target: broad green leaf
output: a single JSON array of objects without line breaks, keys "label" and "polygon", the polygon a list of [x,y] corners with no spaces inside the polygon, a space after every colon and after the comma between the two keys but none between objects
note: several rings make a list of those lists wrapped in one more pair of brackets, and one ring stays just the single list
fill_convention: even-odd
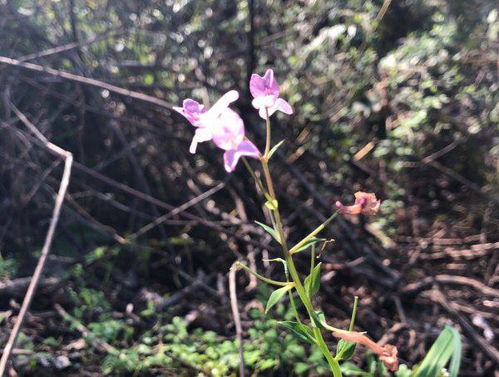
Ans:
[{"label": "broad green leaf", "polygon": [[269,152],[268,158],[270,159],[272,156],[276,151],[282,144],[282,143],[286,140],[284,139],[278,143],[272,147],[272,148]]},{"label": "broad green leaf", "polygon": [[305,250],[314,244],[315,244],[319,242],[326,241],[326,239],[322,238],[312,237],[311,239],[306,242],[299,248],[293,252],[293,254],[297,253],[301,251]]},{"label": "broad green leaf", "polygon": [[265,206],[269,209],[273,211],[277,210],[278,208],[278,201],[275,199],[271,200],[269,200],[265,202]]},{"label": "broad green leaf", "polygon": [[269,310],[280,301],[289,290],[292,289],[292,285],[287,285],[283,287],[278,289],[273,292],[272,293],[267,302],[265,313],[268,313]]},{"label": "broad green leaf", "polygon": [[337,347],[336,354],[336,358],[340,361],[345,361],[352,357],[356,347],[356,343],[347,341],[343,340],[345,339],[340,339],[340,340]]},{"label": "broad green leaf", "polygon": [[305,280],[305,288],[309,297],[313,297],[318,291],[320,286],[320,274],[321,262],[314,267],[314,268],[311,273]]},{"label": "broad green leaf", "polygon": [[279,235],[277,231],[273,228],[263,223],[256,221],[255,222],[261,227],[274,238],[277,242],[281,243]]},{"label": "broad green leaf", "polygon": [[315,344],[315,338],[313,334],[313,330],[308,326],[294,321],[281,321],[283,322],[278,322],[282,325],[293,332],[296,335],[303,341],[313,344]]},{"label": "broad green leaf", "polygon": [[459,369],[461,356],[461,341],[459,333],[453,328],[447,325],[438,337],[417,369],[415,376],[418,377],[437,377],[448,362],[452,358],[449,369],[449,376],[456,377]]}]

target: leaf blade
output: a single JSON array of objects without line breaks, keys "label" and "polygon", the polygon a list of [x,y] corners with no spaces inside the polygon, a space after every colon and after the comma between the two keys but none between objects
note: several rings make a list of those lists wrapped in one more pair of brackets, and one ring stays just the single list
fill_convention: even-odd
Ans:
[{"label": "leaf blade", "polygon": [[279,323],[291,331],[296,335],[303,341],[307,342],[311,344],[316,344],[315,338],[313,334],[313,330],[308,326],[294,321],[281,321]]},{"label": "leaf blade", "polygon": [[279,243],[281,243],[279,235],[277,231],[273,228],[265,224],[258,221],[255,221],[255,223],[265,230],[268,233]]},{"label": "leaf blade", "polygon": [[268,158],[269,160],[272,156],[282,144],[283,142],[284,144],[285,139],[281,140],[280,142],[273,146],[269,153]]},{"label": "leaf blade", "polygon": [[315,295],[318,291],[320,287],[320,274],[321,264],[323,263],[320,263],[315,266],[310,275],[309,274],[305,280],[305,288],[309,297],[311,297]]},{"label": "leaf blade", "polygon": [[269,310],[279,302],[289,290],[293,288],[294,287],[290,284],[289,284],[272,292],[267,302],[265,310],[265,314],[267,314]]}]

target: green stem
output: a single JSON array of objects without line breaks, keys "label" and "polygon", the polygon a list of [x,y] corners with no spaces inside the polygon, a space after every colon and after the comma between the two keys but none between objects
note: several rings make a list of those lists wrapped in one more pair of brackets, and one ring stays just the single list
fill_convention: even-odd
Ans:
[{"label": "green stem", "polygon": [[315,266],[315,253],[316,249],[315,244],[312,245],[311,254],[310,271],[310,275],[312,274]]},{"label": "green stem", "polygon": [[320,225],[313,231],[294,246],[289,250],[290,254],[294,254],[295,253],[304,245],[311,239],[325,228],[339,213],[339,211],[336,211],[333,215],[328,218],[324,223]]},{"label": "green stem", "polygon": [[351,317],[351,319],[349,327],[349,331],[353,331],[357,311],[358,307],[358,296],[355,296],[354,299],[353,309]]},{"label": "green stem", "polygon": [[250,268],[240,262],[235,262],[234,266],[240,267],[242,268],[262,281],[267,283],[270,284],[280,286],[286,286],[295,283],[287,282],[282,282],[270,279],[263,276],[250,269]]},{"label": "green stem", "polygon": [[[279,209],[277,208],[272,211],[274,214],[277,230],[280,238],[283,252],[289,271],[292,280],[295,284],[295,288],[310,317],[314,335],[317,343],[326,360],[327,360],[334,377],[341,377],[342,375],[338,362],[332,356],[323,338],[320,330],[317,326],[315,319],[315,314],[311,300],[308,296],[299,276],[291,254],[288,248],[284,232]],[[270,150],[270,140],[271,136],[270,125],[270,120],[267,112],[266,122],[267,128],[267,134],[266,147],[264,156],[260,159],[268,191],[273,200],[276,200],[276,196],[268,165],[268,154]]]},{"label": "green stem", "polygon": [[295,318],[296,319],[298,323],[302,324],[302,322],[299,315],[293,295],[292,291],[290,290],[288,293],[290,301]]},{"label": "green stem", "polygon": [[334,377],[342,377],[340,366],[338,362],[330,353],[326,343],[325,342],[323,338],[319,328],[315,327],[313,329],[314,334],[316,337],[317,343],[322,352],[327,360]]},{"label": "green stem", "polygon": [[271,129],[270,120],[267,107],[266,109],[265,107],[266,115],[266,144],[264,156],[265,159],[268,160],[269,152],[270,152],[271,140]]},{"label": "green stem", "polygon": [[265,189],[261,181],[256,175],[254,171],[251,167],[249,163],[245,157],[243,156],[241,159],[252,177],[267,200],[271,200],[270,196]]}]

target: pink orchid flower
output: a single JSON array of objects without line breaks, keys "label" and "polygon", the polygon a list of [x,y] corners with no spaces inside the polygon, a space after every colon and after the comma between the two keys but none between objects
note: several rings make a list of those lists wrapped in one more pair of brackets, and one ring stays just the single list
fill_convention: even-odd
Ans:
[{"label": "pink orchid flower", "polygon": [[353,205],[347,207],[337,200],[336,205],[343,214],[356,215],[361,214],[372,216],[376,215],[379,210],[381,204],[381,200],[377,200],[375,193],[357,192],[353,195],[355,196],[355,201]]},{"label": "pink orchid flower", "polygon": [[205,106],[192,99],[187,99],[183,101],[183,107],[175,107],[174,109],[185,117],[196,129],[190,148],[190,153],[195,153],[198,143],[211,140],[220,148],[224,150],[224,166],[227,172],[232,172],[235,168],[241,156],[246,156],[258,159],[261,155],[258,149],[252,142],[245,138],[245,133],[244,122],[236,112],[229,108],[230,104],[238,99],[239,95],[237,91],[233,90],[225,94],[207,111]]},{"label": "pink orchid flower", "polygon": [[220,148],[224,150],[224,167],[227,172],[232,172],[235,168],[241,156],[245,156],[255,158],[260,158],[261,154],[257,147],[248,139],[245,136],[245,132],[244,123],[240,116],[234,111],[230,109],[226,109],[221,115],[212,129],[213,137],[213,142]]},{"label": "pink orchid flower", "polygon": [[281,111],[289,115],[293,113],[293,109],[286,100],[279,98],[280,90],[279,85],[274,77],[274,73],[272,69],[268,69],[263,77],[262,77],[257,74],[252,74],[250,81],[250,92],[254,98],[252,102],[253,107],[259,110],[259,114],[263,119],[267,119],[267,112],[269,117],[277,110]]},{"label": "pink orchid flower", "polygon": [[226,113],[232,111],[227,107],[239,98],[239,93],[233,89],[222,96],[209,110],[203,105],[192,99],[184,99],[182,107],[174,107],[173,109],[183,115],[196,129],[192,142],[189,149],[190,153],[195,153],[197,148],[198,143],[211,140],[213,137],[213,128],[218,122]]}]

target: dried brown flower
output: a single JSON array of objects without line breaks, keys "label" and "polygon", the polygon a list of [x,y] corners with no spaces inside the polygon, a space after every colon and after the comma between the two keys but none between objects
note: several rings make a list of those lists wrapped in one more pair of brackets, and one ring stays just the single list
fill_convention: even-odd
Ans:
[{"label": "dried brown flower", "polygon": [[352,342],[364,345],[370,349],[379,356],[380,359],[389,370],[394,371],[398,370],[398,360],[397,355],[398,351],[396,347],[392,345],[388,344],[382,346],[378,344],[372,340],[362,333],[358,332],[350,331],[346,332],[333,332],[333,336]]}]

